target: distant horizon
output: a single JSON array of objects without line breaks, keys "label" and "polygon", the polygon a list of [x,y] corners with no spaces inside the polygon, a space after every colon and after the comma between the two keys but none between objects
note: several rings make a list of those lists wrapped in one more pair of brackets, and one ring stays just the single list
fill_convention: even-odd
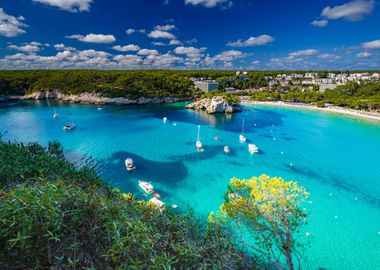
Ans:
[{"label": "distant horizon", "polygon": [[0,4],[0,70],[37,69],[60,69],[139,70],[151,69],[232,70],[380,70],[380,0],[279,1],[275,0],[261,1],[243,0],[121,0],[107,1],[103,0],[2,0]]},{"label": "distant horizon", "polygon": [[330,73],[337,72],[342,73],[347,72],[364,72],[375,73],[379,72],[380,74],[380,69],[359,69],[343,70],[345,69],[339,70],[329,70],[325,69],[315,70],[300,70],[302,69],[294,70],[265,70],[243,69],[93,69],[89,68],[87,69],[0,69],[0,72],[15,71],[21,71],[19,72],[26,71],[116,71],[114,72],[125,71],[127,72],[130,71],[179,71],[189,72],[196,71],[207,71],[234,72],[238,71],[257,72],[275,72],[279,73],[284,72],[284,73],[295,72],[300,72],[305,73],[310,72],[314,72],[318,73],[323,72],[332,72]]}]

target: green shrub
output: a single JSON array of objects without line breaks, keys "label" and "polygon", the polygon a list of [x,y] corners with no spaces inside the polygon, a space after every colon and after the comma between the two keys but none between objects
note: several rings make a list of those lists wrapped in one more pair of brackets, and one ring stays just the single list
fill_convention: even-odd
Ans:
[{"label": "green shrub", "polygon": [[205,222],[196,218],[190,213],[173,213],[169,209],[162,212],[158,211],[148,203],[134,199],[132,195],[123,193],[106,185],[93,171],[87,168],[77,168],[64,159],[60,144],[52,143],[45,148],[37,144],[14,144],[0,141],[0,269],[255,269],[252,260],[234,244],[228,233],[217,226],[206,229]]}]

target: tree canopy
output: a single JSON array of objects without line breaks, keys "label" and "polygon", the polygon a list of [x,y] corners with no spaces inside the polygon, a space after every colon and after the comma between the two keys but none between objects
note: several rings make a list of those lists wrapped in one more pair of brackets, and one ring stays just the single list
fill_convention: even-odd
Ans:
[{"label": "tree canopy", "polygon": [[[211,213],[208,220],[213,224],[217,221],[233,226],[238,233],[237,238],[245,245],[252,249],[255,253],[266,261],[275,265],[279,269],[283,269],[281,262],[282,257],[284,257],[288,269],[294,269],[294,259],[297,255],[296,248],[302,244],[296,240],[296,235],[300,227],[305,224],[307,215],[305,211],[301,208],[301,204],[305,201],[309,194],[304,187],[299,186],[295,181],[285,181],[284,179],[275,177],[272,178],[266,175],[263,175],[246,180],[241,180],[237,178],[231,178],[225,198],[225,202],[221,205],[219,214]],[[244,232],[248,232],[250,236],[254,239],[254,243],[245,239]]]}]

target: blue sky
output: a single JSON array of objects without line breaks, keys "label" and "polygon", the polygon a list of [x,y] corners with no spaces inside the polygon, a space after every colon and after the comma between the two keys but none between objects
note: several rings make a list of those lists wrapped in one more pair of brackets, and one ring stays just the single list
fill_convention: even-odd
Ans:
[{"label": "blue sky", "polygon": [[291,0],[285,1],[271,0],[81,0],[0,0],[0,69],[25,69],[48,68],[62,69],[75,68],[108,69],[255,69],[263,70],[284,69],[380,69],[380,0],[329,1],[325,0],[317,1]]}]

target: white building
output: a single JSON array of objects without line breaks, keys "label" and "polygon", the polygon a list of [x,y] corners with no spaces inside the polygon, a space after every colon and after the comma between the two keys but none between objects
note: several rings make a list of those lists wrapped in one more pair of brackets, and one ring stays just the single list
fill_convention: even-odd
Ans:
[{"label": "white building", "polygon": [[205,92],[210,92],[218,89],[218,83],[214,81],[207,81],[203,80],[205,81],[194,81],[194,83],[195,87],[200,89]]}]

